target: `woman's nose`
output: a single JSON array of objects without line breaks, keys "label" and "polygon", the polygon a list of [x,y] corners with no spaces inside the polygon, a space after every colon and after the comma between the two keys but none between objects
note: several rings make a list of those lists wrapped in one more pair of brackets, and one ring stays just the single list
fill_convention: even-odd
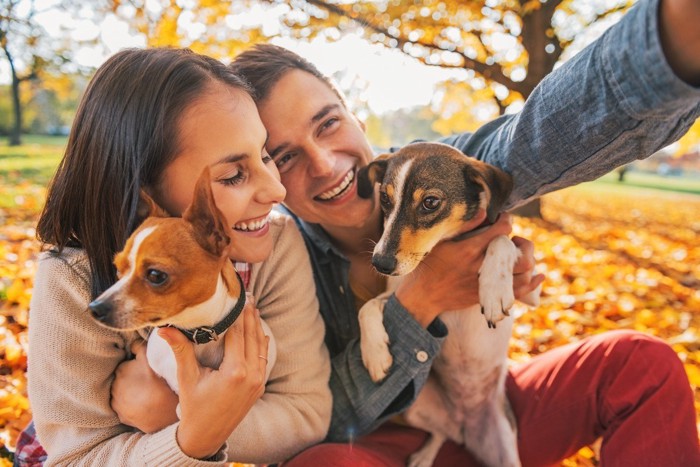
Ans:
[{"label": "woman's nose", "polygon": [[283,201],[286,194],[286,190],[280,181],[280,177],[276,167],[273,166],[269,168],[267,166],[264,171],[266,176],[261,177],[261,182],[258,191],[258,198],[259,202],[264,204],[279,203]]}]

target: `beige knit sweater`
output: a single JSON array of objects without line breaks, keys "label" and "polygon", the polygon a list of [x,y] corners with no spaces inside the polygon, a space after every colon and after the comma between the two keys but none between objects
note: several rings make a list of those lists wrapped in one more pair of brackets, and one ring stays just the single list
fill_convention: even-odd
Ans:
[{"label": "beige knit sweater", "polygon": [[[154,466],[177,465],[189,466],[221,464],[225,457],[222,452],[220,462],[204,462],[187,457],[178,447],[175,436],[177,423],[154,434],[144,434],[121,424],[110,406],[110,389],[116,366],[123,361],[136,333],[121,333],[98,326],[86,311],[90,298],[90,273],[87,259],[82,250],[66,249],[60,258],[44,253],[40,260],[30,309],[29,342],[29,395],[38,437],[49,456],[46,465]],[[252,267],[249,291],[253,293],[262,316],[269,325],[277,343],[278,355],[264,394],[228,439],[228,461],[270,464],[283,460],[325,437],[331,414],[331,394],[328,387],[330,360],[323,342],[324,326],[319,313],[310,264],[304,243],[292,220],[277,214],[270,222],[275,247],[269,259]]]}]

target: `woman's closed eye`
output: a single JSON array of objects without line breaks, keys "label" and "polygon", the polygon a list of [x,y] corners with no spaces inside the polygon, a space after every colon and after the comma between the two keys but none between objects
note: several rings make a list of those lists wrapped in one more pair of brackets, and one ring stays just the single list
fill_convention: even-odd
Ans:
[{"label": "woman's closed eye", "polygon": [[244,172],[238,169],[235,173],[225,178],[220,178],[219,181],[221,184],[228,186],[236,185],[242,182],[245,178]]}]

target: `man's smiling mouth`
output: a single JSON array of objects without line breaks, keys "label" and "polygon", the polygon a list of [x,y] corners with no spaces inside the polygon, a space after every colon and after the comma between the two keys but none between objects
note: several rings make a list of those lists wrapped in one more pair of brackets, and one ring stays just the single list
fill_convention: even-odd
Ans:
[{"label": "man's smiling mouth", "polygon": [[355,173],[354,169],[349,171],[340,183],[335,187],[315,197],[318,200],[325,201],[329,201],[340,197],[351,187],[355,178]]}]

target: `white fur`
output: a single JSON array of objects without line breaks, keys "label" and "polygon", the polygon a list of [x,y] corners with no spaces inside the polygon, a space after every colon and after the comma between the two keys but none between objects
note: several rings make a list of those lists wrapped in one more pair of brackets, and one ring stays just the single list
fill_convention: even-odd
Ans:
[{"label": "white fur", "polygon": [[[507,352],[514,319],[505,314],[514,302],[512,287],[513,268],[520,252],[506,236],[499,236],[489,244],[479,277],[480,304],[468,309],[443,313],[441,317],[449,331],[441,352],[434,360],[431,375],[416,401],[405,413],[406,420],[412,425],[430,432],[431,436],[424,446],[409,458],[409,467],[428,467],[432,464],[444,440],[449,439],[464,445],[485,465],[504,467],[520,465],[517,448],[516,426],[505,392],[505,379],[507,372]],[[375,382],[385,377],[391,364],[388,337],[383,326],[383,308],[388,294],[395,290],[396,281],[389,281],[389,292],[370,301],[360,310],[361,346],[363,361]],[[526,297],[529,304],[536,305],[539,299],[539,288]],[[493,330],[484,321],[499,322]],[[484,308],[484,316],[480,314],[481,304]]]},{"label": "white fur", "polygon": [[[405,181],[410,171],[410,169],[413,163],[413,160],[407,160],[398,170],[396,179],[394,181],[394,197],[393,202],[394,208],[384,222],[384,225],[393,225],[398,214],[399,215]],[[382,251],[386,249],[384,245],[386,236],[383,235],[382,237],[375,247],[375,251]]]}]

